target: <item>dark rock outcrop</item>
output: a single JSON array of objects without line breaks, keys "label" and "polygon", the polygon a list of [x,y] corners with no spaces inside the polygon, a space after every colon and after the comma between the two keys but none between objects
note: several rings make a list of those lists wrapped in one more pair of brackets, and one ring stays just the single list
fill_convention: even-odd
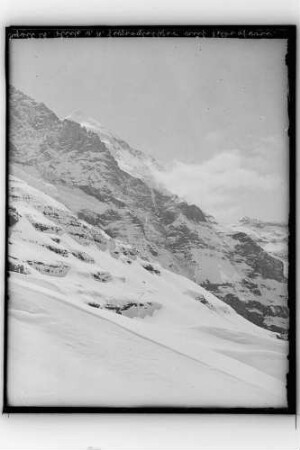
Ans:
[{"label": "dark rock outcrop", "polygon": [[265,251],[257,244],[256,244],[252,238],[245,233],[239,232],[232,235],[232,238],[238,242],[235,247],[233,257],[240,256],[247,258],[247,263],[253,270],[247,275],[251,278],[254,278],[258,275],[266,279],[272,279],[280,282],[284,282],[283,262],[273,257]]},{"label": "dark rock outcrop", "polygon": [[71,252],[73,256],[82,261],[87,263],[91,263],[91,264],[95,263],[95,260],[89,255],[85,252],[79,251],[75,251],[75,250]]},{"label": "dark rock outcrop", "polygon": [[10,256],[8,260],[8,270],[14,272],[19,273],[25,275],[29,273],[30,273],[30,271],[23,262],[14,257]]},{"label": "dark rock outcrop", "polygon": [[16,208],[9,206],[8,211],[8,223],[9,227],[11,227],[15,225],[19,220],[21,216],[20,215],[17,211]]},{"label": "dark rock outcrop", "polygon": [[61,262],[55,263],[52,264],[34,260],[27,260],[27,263],[33,268],[39,272],[43,273],[43,274],[51,276],[62,277],[66,276],[69,270],[70,270],[70,266],[62,263]]},{"label": "dark rock outcrop", "polygon": [[97,271],[99,272],[92,273],[93,278],[97,281],[104,283],[111,282],[113,279],[112,275],[108,272],[103,272]]}]

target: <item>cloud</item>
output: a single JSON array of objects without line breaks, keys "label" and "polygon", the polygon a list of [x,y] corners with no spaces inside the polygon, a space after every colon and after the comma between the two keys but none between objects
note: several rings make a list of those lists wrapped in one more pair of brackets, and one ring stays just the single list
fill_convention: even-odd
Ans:
[{"label": "cloud", "polygon": [[230,221],[238,216],[243,206],[249,201],[250,206],[255,198],[258,203],[264,201],[264,195],[269,194],[283,187],[282,179],[280,173],[269,170],[268,160],[270,156],[258,151],[250,153],[233,150],[220,153],[200,164],[189,164],[176,161],[169,170],[155,174],[158,181],[172,192],[192,203],[196,204],[202,208],[208,213],[215,215],[220,220]]}]

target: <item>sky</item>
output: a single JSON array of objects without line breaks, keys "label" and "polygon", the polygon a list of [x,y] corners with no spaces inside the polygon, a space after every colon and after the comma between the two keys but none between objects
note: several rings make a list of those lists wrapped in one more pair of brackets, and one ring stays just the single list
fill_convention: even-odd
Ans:
[{"label": "sky", "polygon": [[245,215],[265,220],[286,221],[288,200],[287,79],[285,62],[286,40],[270,40],[178,38],[88,38],[82,39],[48,39],[14,40],[11,45],[11,83],[38,101],[42,101],[62,119],[78,108],[132,145],[165,163],[166,171],[159,175],[161,182],[173,192],[198,205],[221,221],[232,222]]}]

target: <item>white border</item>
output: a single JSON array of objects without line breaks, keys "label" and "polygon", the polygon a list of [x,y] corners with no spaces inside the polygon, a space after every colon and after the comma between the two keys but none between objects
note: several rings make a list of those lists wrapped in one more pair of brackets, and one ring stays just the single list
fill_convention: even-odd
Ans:
[{"label": "white border", "polygon": [[[299,424],[297,431],[295,417],[268,416],[196,415],[58,415],[22,415],[0,416],[0,450],[84,450],[88,448],[107,450],[204,450],[246,449],[295,450],[300,448]],[[170,24],[295,24],[299,26],[300,16],[300,0],[205,0],[187,0],[180,2],[173,0],[155,0],[142,2],[138,0],[55,0],[51,1],[31,0],[5,0],[0,6],[1,36],[1,62],[0,84],[2,102],[0,102],[1,138],[0,166],[1,170],[1,189],[0,193],[1,209],[0,221],[1,255],[3,255],[4,217],[4,172],[5,142],[4,128],[5,108],[4,61],[4,26],[13,25],[88,25]],[[1,308],[0,336],[3,336],[3,308]],[[3,280],[3,257],[0,261],[1,280]],[[3,284],[1,283],[1,299],[3,299]],[[2,340],[0,354],[2,361]],[[2,383],[2,362],[0,375]]]}]

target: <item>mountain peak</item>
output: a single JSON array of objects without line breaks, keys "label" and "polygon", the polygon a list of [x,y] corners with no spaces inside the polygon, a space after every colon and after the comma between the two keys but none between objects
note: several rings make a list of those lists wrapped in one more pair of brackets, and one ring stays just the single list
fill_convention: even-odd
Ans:
[{"label": "mountain peak", "polygon": [[65,119],[77,121],[81,121],[84,120],[84,121],[88,119],[88,117],[86,113],[80,109],[75,109],[77,110],[72,111],[72,113],[65,117],[67,118]]},{"label": "mountain peak", "polygon": [[261,222],[261,221],[255,218],[252,218],[248,216],[244,216],[239,219],[239,223],[245,224],[256,223]]},{"label": "mountain peak", "polygon": [[156,161],[152,156],[146,154],[139,150],[133,148],[129,144],[114,133],[111,132],[96,120],[88,116],[86,113],[79,109],[76,109],[64,119],[70,120],[79,124],[87,129],[92,131],[97,134],[100,139],[104,144],[118,164],[120,169],[136,178],[141,179],[152,186],[157,186],[154,175],[154,170],[161,170],[161,164]]},{"label": "mountain peak", "polygon": [[109,132],[100,122],[93,118],[88,116],[85,112],[79,109],[76,109],[69,115],[65,117],[65,120],[68,120],[73,121],[85,127],[86,128],[96,132],[102,131],[101,132],[108,134]]},{"label": "mountain peak", "polygon": [[270,226],[285,227],[288,225],[282,222],[269,220],[268,221],[259,219],[257,218],[252,218],[248,216],[244,216],[239,220],[239,224],[246,225],[250,225],[262,227],[265,226]]}]

